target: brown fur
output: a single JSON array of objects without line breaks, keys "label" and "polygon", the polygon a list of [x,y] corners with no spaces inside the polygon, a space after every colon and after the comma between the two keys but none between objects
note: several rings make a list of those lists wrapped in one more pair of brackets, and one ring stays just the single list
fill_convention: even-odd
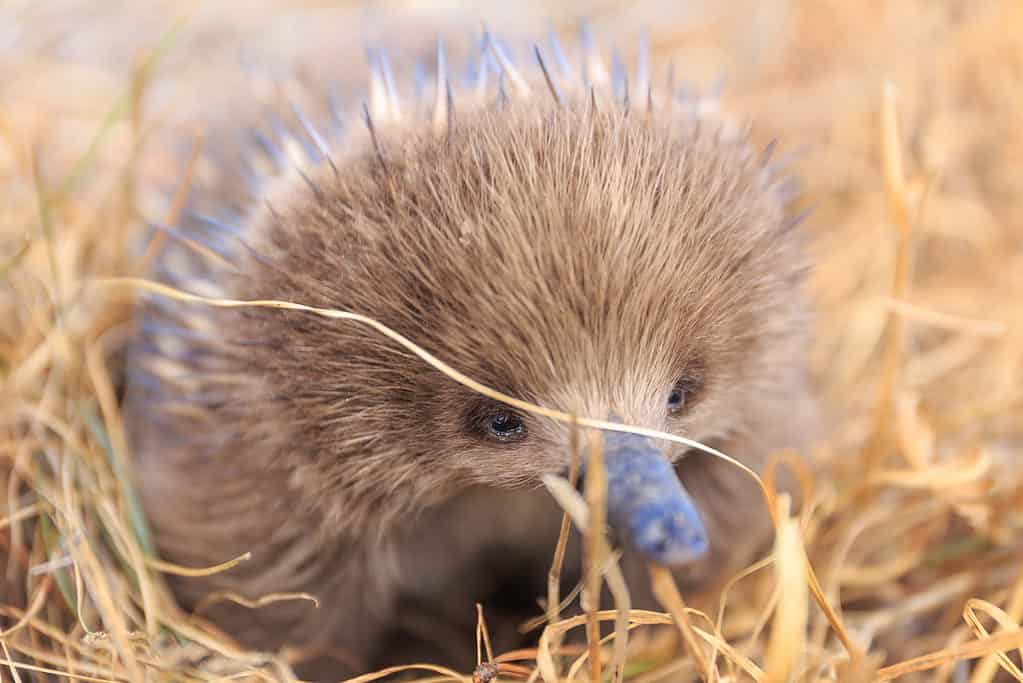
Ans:
[{"label": "brown fur", "polygon": [[[241,251],[234,268],[213,266],[197,281],[207,292],[241,298],[275,298],[366,314],[397,330],[461,371],[501,391],[536,403],[601,418],[615,412],[628,422],[708,441],[756,467],[775,448],[804,445],[814,420],[805,375],[808,309],[800,287],[807,265],[799,230],[790,226],[784,203],[745,140],[721,142],[713,127],[654,120],[610,106],[595,112],[584,97],[564,108],[534,100],[462,116],[445,136],[424,127],[380,131],[381,161],[364,135],[347,143],[337,176],[326,163],[312,170],[312,188],[296,176],[281,178],[245,220],[244,238],[257,255]],[[412,657],[413,612],[433,623],[419,630],[440,641],[450,624],[457,644],[428,644],[428,651],[464,666],[472,651],[473,600],[498,597],[513,584],[539,598],[561,514],[538,484],[541,475],[566,470],[568,431],[559,423],[528,416],[529,436],[522,444],[494,443],[473,429],[473,416],[491,405],[362,325],[267,309],[220,310],[154,301],[143,315],[172,321],[188,333],[168,339],[165,330],[135,351],[133,366],[158,380],[133,382],[127,403],[144,497],[163,555],[179,563],[206,566],[252,550],[253,559],[231,572],[174,584],[186,607],[214,588],[251,595],[306,590],[322,600],[318,610],[303,602],[259,609],[217,607],[212,618],[249,645],[271,649],[287,644],[316,649],[336,658],[314,674],[331,678],[379,664],[388,634],[406,625],[395,654]],[[746,562],[768,533],[763,502],[742,474],[700,455],[683,459],[678,469],[708,521],[713,548],[708,562],[679,576],[701,585]],[[665,397],[680,376],[694,377],[700,386],[680,416],[667,415]],[[510,606],[503,628],[535,610],[527,597]],[[640,604],[645,584],[632,582]]]}]

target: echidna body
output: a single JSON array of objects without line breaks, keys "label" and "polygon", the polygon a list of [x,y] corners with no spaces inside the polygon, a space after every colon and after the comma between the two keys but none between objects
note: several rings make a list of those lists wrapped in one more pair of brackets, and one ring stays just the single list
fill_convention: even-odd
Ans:
[{"label": "echidna body", "polygon": [[[183,289],[218,298],[283,300],[366,315],[409,338],[454,368],[504,394],[562,411],[667,431],[709,443],[756,468],[773,449],[804,445],[815,415],[805,376],[808,307],[801,289],[808,260],[780,178],[744,135],[650,84],[644,58],[634,79],[608,78],[592,51],[583,54],[582,78],[544,63],[518,68],[490,41],[476,83],[463,87],[447,78],[442,52],[426,104],[401,102],[383,61],[372,71],[368,107],[341,115],[330,128],[297,110],[259,141],[244,173],[222,165],[160,261],[160,274]],[[545,474],[565,474],[571,459],[566,425],[517,411],[463,387],[365,325],[268,308],[219,309],[153,297],[140,312],[141,333],[130,359],[128,414],[144,499],[162,554],[181,565],[211,565],[251,551],[253,558],[232,571],[174,584],[186,607],[221,589],[249,597],[299,591],[318,596],[320,607],[282,601],[254,610],[224,600],[202,611],[247,645],[272,650],[287,645],[318,660],[313,674],[328,677],[365,670],[389,657],[412,658],[414,639],[437,659],[465,664],[472,650],[473,601],[487,601],[491,623],[507,636],[540,596],[562,513],[539,484]],[[609,516],[634,566],[649,559],[679,566],[679,577],[695,584],[724,578],[766,539],[768,517],[754,486],[732,466],[664,444],[617,436],[608,439]],[[643,581],[634,581],[635,603],[642,604]]]}]

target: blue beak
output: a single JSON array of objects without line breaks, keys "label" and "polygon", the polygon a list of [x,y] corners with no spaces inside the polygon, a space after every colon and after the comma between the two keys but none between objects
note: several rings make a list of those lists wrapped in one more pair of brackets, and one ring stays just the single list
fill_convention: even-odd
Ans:
[{"label": "blue beak", "polygon": [[668,567],[679,567],[701,559],[708,552],[708,539],[705,525],[689,494],[682,485],[673,467],[657,446],[648,438],[632,434],[608,431],[604,433],[604,457],[608,483],[607,502],[609,522],[638,554],[647,561]]}]

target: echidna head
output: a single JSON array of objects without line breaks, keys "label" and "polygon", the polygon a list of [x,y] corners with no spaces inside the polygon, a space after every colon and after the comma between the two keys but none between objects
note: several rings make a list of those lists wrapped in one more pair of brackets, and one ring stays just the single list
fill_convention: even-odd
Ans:
[{"label": "echidna head", "polygon": [[[597,111],[586,101],[562,106],[529,102],[476,112],[438,136],[428,128],[353,142],[348,154],[308,171],[306,179],[283,178],[269,194],[270,206],[254,214],[248,239],[258,256],[245,256],[230,295],[240,298],[276,298],[359,313],[377,319],[476,380],[513,397],[589,417],[613,419],[710,442],[741,432],[754,405],[779,399],[801,351],[803,304],[797,290],[805,264],[779,195],[745,140],[723,142],[711,128],[653,120],[614,108]],[[230,422],[242,421],[267,434],[261,444],[288,473],[297,489],[338,528],[392,518],[473,483],[504,487],[536,484],[543,474],[565,472],[570,459],[566,425],[516,410],[463,387],[363,325],[259,308],[239,314],[229,335],[266,342],[245,348],[239,361],[260,383],[232,396]],[[682,454],[672,446],[618,436],[608,439],[611,517],[649,556],[667,563],[685,560],[706,545],[698,517],[668,463]]]},{"label": "echidna head", "polygon": [[[633,106],[599,105],[590,95],[505,101],[459,114],[439,92],[430,124],[381,125],[350,135],[319,164],[279,176],[244,222],[248,250],[238,253],[235,267],[210,276],[231,298],[286,300],[369,315],[472,378],[511,397],[587,417],[616,420],[714,443],[744,432],[763,404],[783,400],[804,355],[805,305],[799,290],[806,261],[778,182],[744,136],[722,138],[718,127],[655,109],[653,99]],[[353,323],[275,309],[214,313],[219,343],[185,355],[201,388],[222,397],[208,423],[210,449],[232,447],[258,467],[276,468],[297,492],[296,504],[308,507],[339,533],[388,523],[470,485],[505,487],[536,485],[544,474],[565,472],[570,462],[569,431],[564,424],[518,411],[456,383],[372,329]],[[674,565],[700,555],[706,546],[703,523],[670,464],[683,454],[676,446],[612,433],[606,434],[609,518],[646,557]]]}]

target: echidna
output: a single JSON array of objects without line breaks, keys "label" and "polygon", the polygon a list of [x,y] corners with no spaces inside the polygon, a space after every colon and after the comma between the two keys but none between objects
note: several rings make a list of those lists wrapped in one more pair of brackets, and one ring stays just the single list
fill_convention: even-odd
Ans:
[{"label": "echidna", "polygon": [[[803,446],[814,425],[814,404],[806,376],[809,306],[802,287],[809,262],[785,177],[750,137],[707,106],[711,99],[689,98],[651,81],[644,49],[634,72],[605,68],[591,42],[583,41],[581,67],[570,66],[557,42],[516,64],[502,43],[485,35],[472,83],[451,78],[439,44],[435,69],[412,100],[402,99],[384,55],[373,55],[365,106],[308,109],[289,105],[247,144],[211,154],[213,173],[195,197],[158,264],[157,275],[187,291],[238,299],[276,299],[359,313],[376,319],[480,382],[520,399],[578,414],[672,432],[712,444],[756,469],[774,449]],[[542,475],[565,472],[571,459],[566,425],[523,413],[466,389],[365,326],[269,308],[218,309],[156,297],[144,303],[130,360],[127,412],[144,500],[162,555],[184,565],[211,565],[250,551],[253,559],[230,571],[173,584],[184,606],[193,607],[211,591],[227,590],[250,598],[296,590],[318,595],[320,606],[283,601],[254,610],[223,600],[203,612],[246,645],[270,650],[287,645],[310,656],[309,675],[335,678],[396,659],[427,656],[464,665],[472,652],[473,602],[483,600],[505,645],[541,594],[562,512],[539,485]],[[609,518],[630,562],[670,564],[687,585],[705,585],[749,560],[771,532],[763,502],[747,478],[719,460],[618,433],[606,439]],[[634,604],[643,605],[643,582],[636,580]]]}]

